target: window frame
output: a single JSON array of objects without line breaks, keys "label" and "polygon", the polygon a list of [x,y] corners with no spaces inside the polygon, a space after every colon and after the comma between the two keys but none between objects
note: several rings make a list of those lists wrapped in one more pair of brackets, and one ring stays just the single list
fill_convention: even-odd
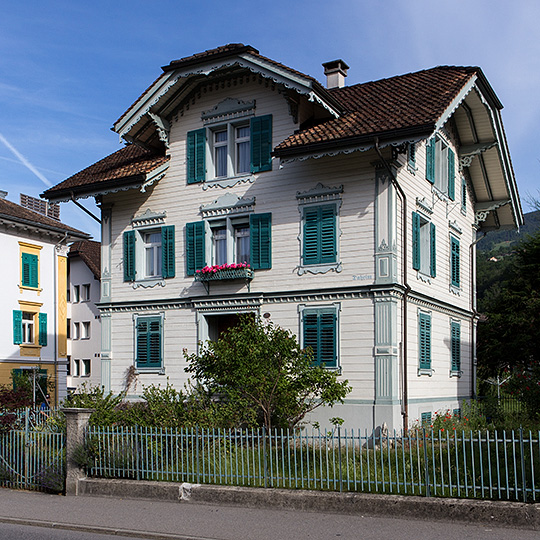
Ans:
[{"label": "window frame", "polygon": [[82,320],[80,330],[81,328],[81,335],[80,339],[82,340],[86,340],[90,339],[91,335],[90,332],[91,328],[91,324],[90,321],[83,321]]},{"label": "window frame", "polygon": [[19,285],[20,289],[31,290],[41,292],[42,288],[40,287],[41,281],[40,269],[41,263],[41,252],[42,246],[40,246],[21,241],[19,241],[19,262],[20,266],[19,279]]},{"label": "window frame", "polygon": [[[332,303],[334,304],[318,305],[301,304],[298,308],[299,312],[299,332],[301,349],[311,346],[314,354],[313,365],[323,366],[327,369],[341,371],[340,360],[340,319],[341,303]],[[333,328],[332,333],[333,349],[333,358],[332,362],[324,361],[321,349],[325,346],[321,343],[324,337],[323,331],[329,329],[329,319],[321,320],[329,315],[333,316]],[[311,321],[307,324],[306,317],[310,317],[316,315],[315,328],[317,345],[316,349],[309,343],[310,339],[306,334],[309,328],[313,329],[313,322]]]},{"label": "window frame", "polygon": [[91,360],[89,359],[81,359],[81,377],[90,377],[91,375]]},{"label": "window frame", "polygon": [[455,198],[455,178],[456,174],[455,153],[450,144],[439,132],[426,141],[426,178],[432,185],[435,192],[453,201]]},{"label": "window frame", "polygon": [[417,278],[424,278],[424,281],[430,282],[430,278],[436,278],[436,225],[427,217],[421,213],[413,211],[412,216],[412,268],[417,271]]},{"label": "window frame", "polygon": [[89,284],[82,284],[82,289],[81,302],[89,302],[90,300],[91,288],[91,284],[87,283]]},{"label": "window frame", "polygon": [[80,285],[74,285],[73,288],[73,299],[72,303],[79,303],[80,301]]},{"label": "window frame", "polygon": [[72,340],[79,340],[80,338],[81,333],[80,330],[80,323],[78,322],[73,322],[73,327]]}]

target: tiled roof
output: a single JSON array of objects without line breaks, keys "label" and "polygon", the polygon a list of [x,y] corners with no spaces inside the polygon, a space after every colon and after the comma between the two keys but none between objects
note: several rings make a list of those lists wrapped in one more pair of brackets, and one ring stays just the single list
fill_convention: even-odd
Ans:
[{"label": "tiled roof", "polygon": [[439,66],[431,69],[357,85],[330,90],[331,94],[349,111],[341,117],[301,131],[289,137],[275,148],[275,155],[282,155],[297,149],[305,150],[307,146],[329,143],[345,143],[356,138],[365,138],[370,136],[403,132],[424,128],[428,131],[432,129],[437,121],[470,78],[480,68],[468,67]]},{"label": "tiled roof", "polygon": [[70,247],[69,257],[79,256],[87,265],[97,279],[100,279],[101,272],[100,271],[101,249],[101,243],[99,242],[88,240],[74,242]]},{"label": "tiled roof", "polygon": [[97,189],[107,183],[113,184],[129,178],[135,180],[140,176],[142,181],[144,175],[166,162],[169,158],[155,151],[143,149],[135,145],[131,144],[106,157],[55,186],[45,191],[42,195],[47,198],[63,193],[72,191],[77,192],[79,188],[93,186]]},{"label": "tiled roof", "polygon": [[6,219],[14,222],[32,225],[41,228],[51,230],[58,232],[66,232],[79,237],[88,237],[88,234],[64,224],[59,221],[28,209],[5,199],[0,199],[0,219]]},{"label": "tiled roof", "polygon": [[273,65],[281,68],[291,73],[313,81],[319,83],[314,78],[271,59],[261,55],[258,50],[251,46],[240,43],[233,43],[211,49],[177,60],[171,61],[169,65],[162,67],[163,71],[169,71],[195,64],[208,59],[215,59],[247,53],[257,57]]}]

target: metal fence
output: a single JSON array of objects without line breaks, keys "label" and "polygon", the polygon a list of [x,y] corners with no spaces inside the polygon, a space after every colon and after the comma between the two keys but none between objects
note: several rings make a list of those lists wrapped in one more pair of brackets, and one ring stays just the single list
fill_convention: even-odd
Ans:
[{"label": "metal fence", "polygon": [[304,489],[504,500],[536,501],[540,499],[540,432],[523,431],[499,432],[413,430],[406,435],[371,433],[337,428],[332,431],[286,431],[198,429],[103,428],[93,427],[87,430],[82,459],[90,476],[247,486]]},{"label": "metal fence", "polygon": [[6,413],[13,416],[15,429],[0,434],[0,486],[21,489],[28,489],[52,492],[60,492],[64,490],[65,468],[65,433],[50,430],[47,424],[49,411],[27,409],[12,413]]}]

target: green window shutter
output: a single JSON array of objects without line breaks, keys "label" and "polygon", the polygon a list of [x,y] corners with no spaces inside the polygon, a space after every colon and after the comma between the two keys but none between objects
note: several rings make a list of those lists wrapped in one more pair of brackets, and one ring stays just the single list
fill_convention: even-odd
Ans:
[{"label": "green window shutter", "polygon": [[414,270],[420,270],[420,215],[414,211],[412,214],[412,264]]},{"label": "green window shutter", "polygon": [[426,145],[426,178],[432,185],[435,181],[435,146],[436,148],[435,138],[432,138]]},{"label": "green window shutter", "polygon": [[451,371],[461,371],[461,330],[459,322],[451,322]]},{"label": "green window shutter", "polygon": [[431,369],[431,316],[424,313],[419,313],[419,369]]},{"label": "green window shutter", "polygon": [[43,346],[47,346],[47,314],[45,313],[39,313],[39,342],[38,340],[39,345]]},{"label": "green window shutter", "polygon": [[271,241],[271,213],[255,214],[250,215],[250,264],[253,269],[271,269],[271,263],[272,246]]},{"label": "green window shutter", "polygon": [[319,345],[319,355],[320,363],[325,365],[327,367],[337,367],[336,342],[336,333],[337,319],[335,311],[331,311],[322,311],[319,315],[320,326]]},{"label": "green window shutter", "polygon": [[324,365],[327,367],[337,367],[337,349],[336,345],[337,337],[337,317],[334,309],[322,309],[320,310],[305,310],[303,314],[303,344],[304,348],[310,347],[313,352],[313,363],[317,365]]},{"label": "green window shutter", "polygon": [[448,152],[448,195],[451,200],[455,200],[455,154],[449,147]]},{"label": "green window shutter", "polygon": [[320,263],[329,263],[336,262],[337,258],[336,227],[335,205],[320,206]]},{"label": "green window shutter", "polygon": [[25,253],[23,252],[21,256],[22,264],[22,273],[21,280],[22,286],[37,288],[38,286],[38,256],[33,254]]},{"label": "green window shutter", "polygon": [[201,128],[201,129],[188,132],[187,135],[187,183],[189,184],[202,182],[205,180],[206,166],[205,162],[206,158],[206,128]]},{"label": "green window shutter", "polygon": [[462,202],[462,209],[465,210],[467,206],[467,191],[466,182],[464,178],[462,180],[462,191],[461,193],[462,197],[461,196]]},{"label": "green window shutter", "polygon": [[202,268],[206,265],[205,258],[205,221],[199,221],[186,224],[186,269],[187,275],[194,275],[197,270]]},{"label": "green window shutter", "polygon": [[135,231],[126,231],[123,235],[123,252],[124,274],[124,281],[134,281],[136,276],[135,263]]},{"label": "green window shutter", "polygon": [[162,361],[161,349],[162,337],[162,321],[161,317],[146,317],[137,319],[136,334],[136,365],[140,368],[152,368],[161,367]]},{"label": "green window shutter", "polygon": [[21,369],[13,369],[12,372],[13,385],[13,389],[15,390],[19,387],[20,383],[20,379],[23,375],[23,370]]},{"label": "green window shutter", "polygon": [[303,264],[307,265],[312,264],[319,264],[336,262],[337,258],[336,225],[335,205],[326,205],[304,209],[303,259]]},{"label": "green window shutter", "polygon": [[436,277],[436,226],[432,223],[430,223],[430,273],[431,277]]},{"label": "green window shutter", "polygon": [[451,283],[453,286],[460,287],[460,245],[459,240],[451,236]]},{"label": "green window shutter", "polygon": [[432,416],[431,412],[423,412],[425,413],[421,413],[421,424],[423,428],[427,428],[431,427],[432,420]]},{"label": "green window shutter", "polygon": [[18,310],[13,310],[13,343],[17,345],[22,344],[22,311]]},{"label": "green window shutter", "polygon": [[257,117],[252,118],[250,123],[251,143],[251,172],[254,173],[272,170],[271,154],[272,148],[272,115]]},{"label": "green window shutter", "polygon": [[171,278],[175,277],[175,227],[174,226],[165,226],[161,228],[162,240],[162,272],[163,278]]},{"label": "green window shutter", "polygon": [[415,170],[416,168],[416,147],[415,143],[409,143],[408,146],[408,165],[410,169]]}]

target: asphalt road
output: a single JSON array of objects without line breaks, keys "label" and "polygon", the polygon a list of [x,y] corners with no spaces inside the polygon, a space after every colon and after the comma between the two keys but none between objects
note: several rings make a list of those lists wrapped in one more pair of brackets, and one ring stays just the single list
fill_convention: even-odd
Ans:
[{"label": "asphalt road", "polygon": [[66,497],[29,492],[0,489],[0,539],[52,539],[86,539],[99,540],[113,536],[127,538],[205,540],[284,540],[293,539],[326,540],[330,539],[349,540],[374,540],[403,539],[412,540],[465,539],[507,540],[511,538],[523,540],[539,540],[539,531],[489,527],[471,524],[404,519],[397,517],[378,517],[239,507],[233,506],[97,497]]}]

